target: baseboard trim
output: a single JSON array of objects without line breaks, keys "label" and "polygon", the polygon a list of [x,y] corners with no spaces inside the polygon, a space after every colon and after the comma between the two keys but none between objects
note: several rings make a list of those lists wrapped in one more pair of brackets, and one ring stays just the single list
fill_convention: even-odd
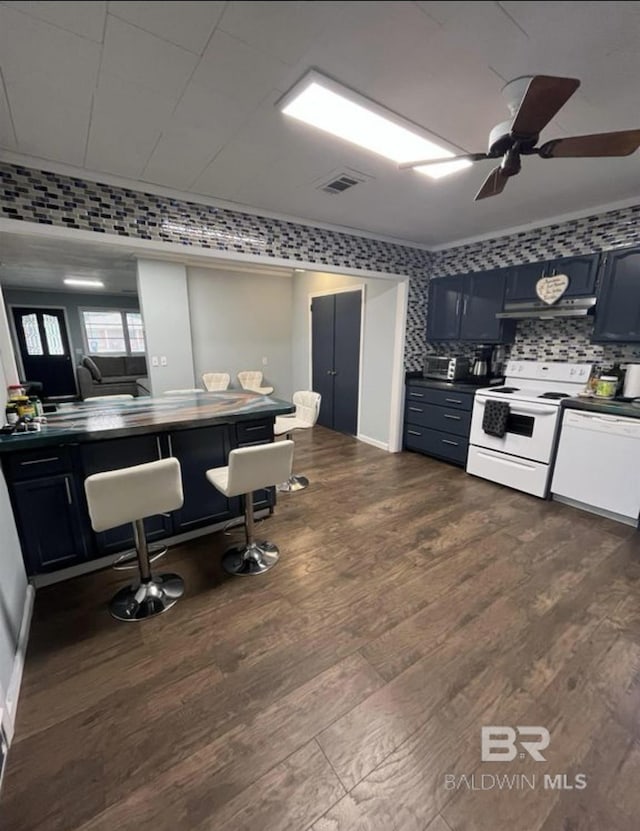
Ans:
[{"label": "baseboard trim", "polygon": [[12,672],[6,696],[4,725],[8,743],[10,745],[14,734],[18,702],[25,662],[29,635],[35,599],[35,588],[29,584],[26,589],[24,606],[17,647],[14,659]]},{"label": "baseboard trim", "polygon": [[357,439],[363,442],[382,450],[389,452],[389,447],[388,443],[380,441],[362,434],[358,434]]}]

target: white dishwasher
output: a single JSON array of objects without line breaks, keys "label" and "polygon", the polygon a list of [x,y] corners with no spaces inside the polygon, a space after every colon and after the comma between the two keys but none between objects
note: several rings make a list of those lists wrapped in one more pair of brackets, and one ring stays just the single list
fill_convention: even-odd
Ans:
[{"label": "white dishwasher", "polygon": [[597,412],[566,409],[564,415],[551,487],[554,499],[636,526],[640,511],[640,419],[603,414]]}]

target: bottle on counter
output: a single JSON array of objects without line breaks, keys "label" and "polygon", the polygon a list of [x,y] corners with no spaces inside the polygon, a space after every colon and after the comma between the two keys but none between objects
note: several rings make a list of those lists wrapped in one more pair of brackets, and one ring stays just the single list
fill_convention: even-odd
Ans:
[{"label": "bottle on counter", "polygon": [[35,417],[40,417],[44,415],[43,405],[38,396],[32,396],[29,396],[29,400],[33,406],[34,410]]},{"label": "bottle on counter", "polygon": [[26,392],[24,387],[20,384],[16,384],[8,386],[8,398],[10,401],[25,396]]},{"label": "bottle on counter", "polygon": [[17,396],[12,399],[12,403],[15,403],[19,418],[27,417],[32,418],[35,416],[35,407],[27,395],[23,395],[21,396]]},{"label": "bottle on counter", "polygon": [[9,401],[6,406],[5,413],[5,418],[6,424],[14,426],[18,423],[19,417],[17,406],[14,401]]}]

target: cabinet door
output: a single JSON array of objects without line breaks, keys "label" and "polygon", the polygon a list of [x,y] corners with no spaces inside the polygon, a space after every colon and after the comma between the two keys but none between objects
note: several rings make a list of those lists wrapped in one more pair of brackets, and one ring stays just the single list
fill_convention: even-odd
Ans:
[{"label": "cabinet door", "polygon": [[[85,477],[100,472],[118,469],[157,460],[167,453],[163,449],[160,436],[152,435],[142,435],[128,438],[107,440],[82,445],[81,450],[82,466]],[[98,552],[102,555],[126,550],[134,545],[132,525],[126,524],[95,535]],[[159,515],[145,519],[145,527],[147,538],[150,542],[168,536],[172,533],[172,519],[170,515]]]},{"label": "cabinet door", "polygon": [[640,249],[612,251],[608,254],[598,296],[593,340],[597,342],[640,342]]},{"label": "cabinet door", "polygon": [[435,341],[458,340],[460,331],[461,308],[464,277],[459,276],[431,279],[429,287],[428,299],[426,341]]},{"label": "cabinet door", "polygon": [[578,256],[554,260],[547,265],[546,273],[550,275],[557,274],[566,274],[569,278],[569,285],[563,297],[576,297],[593,295],[595,291],[597,274],[600,258],[599,253],[590,255]]},{"label": "cabinet door", "polygon": [[176,532],[183,532],[222,521],[231,517],[239,512],[237,499],[228,499],[209,483],[206,477],[206,470],[227,465],[230,448],[228,426],[213,426],[172,432],[169,436],[169,452],[181,462],[184,497],[183,507],[174,513],[175,527]]},{"label": "cabinet door", "polygon": [[501,342],[503,335],[502,321],[496,318],[496,314],[502,311],[504,300],[506,277],[506,272],[502,269],[497,269],[492,271],[466,275],[464,282],[464,290],[460,336],[461,340],[466,340],[482,343]]},{"label": "cabinet door", "polygon": [[536,287],[537,281],[548,273],[549,262],[537,262],[524,264],[512,267],[509,271],[506,288],[505,298],[506,302],[528,301],[539,300],[536,291]]},{"label": "cabinet door", "polygon": [[81,508],[74,477],[70,474],[62,474],[15,483],[12,490],[28,575],[32,575],[56,570],[77,564],[87,559],[82,531]]}]

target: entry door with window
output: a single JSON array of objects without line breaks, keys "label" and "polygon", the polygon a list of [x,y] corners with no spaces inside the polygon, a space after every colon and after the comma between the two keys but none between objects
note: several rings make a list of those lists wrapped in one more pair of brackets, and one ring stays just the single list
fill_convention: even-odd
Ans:
[{"label": "entry door with window", "polygon": [[63,309],[24,307],[13,307],[13,315],[24,374],[23,380],[43,383],[43,397],[76,395],[75,375],[71,358],[68,334]]},{"label": "entry door with window", "polygon": [[362,296],[360,291],[348,291],[313,298],[311,307],[312,315],[312,380],[313,390],[321,394],[322,398],[318,423],[329,428],[351,435],[357,434],[359,383],[361,313]]}]

